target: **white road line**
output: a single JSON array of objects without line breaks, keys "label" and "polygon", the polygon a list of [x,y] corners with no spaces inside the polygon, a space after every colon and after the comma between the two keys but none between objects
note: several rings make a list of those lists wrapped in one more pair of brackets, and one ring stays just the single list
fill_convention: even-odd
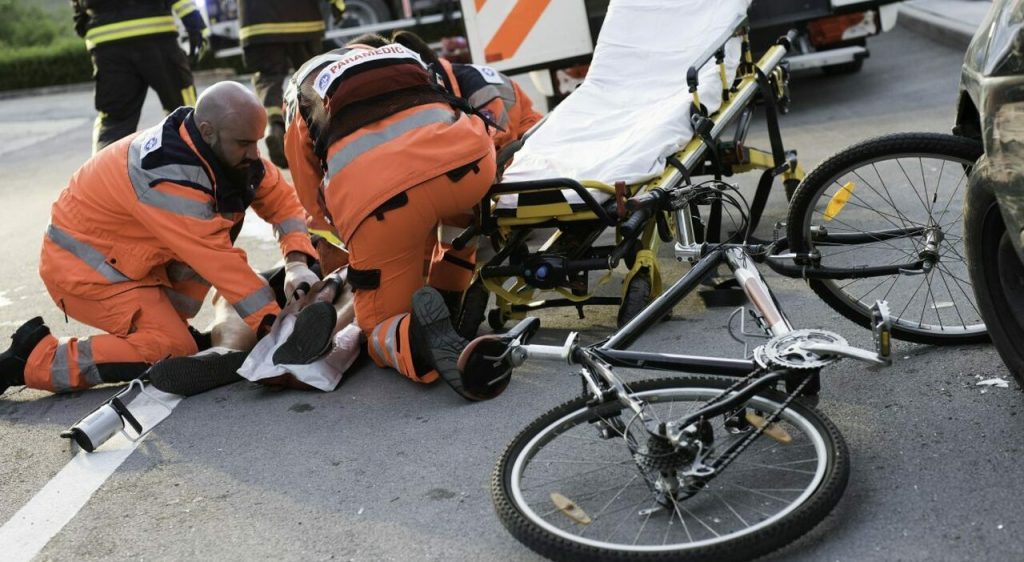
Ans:
[{"label": "white road line", "polygon": [[[119,433],[93,453],[81,451],[25,505],[0,528],[0,551],[5,562],[27,562],[37,555],[49,542],[85,505],[93,494],[134,451],[146,436],[134,442]],[[142,396],[138,396],[129,403],[129,409],[148,431],[170,415],[170,410]],[[181,396],[161,392],[148,386],[146,390],[150,395],[160,399],[172,410],[180,401]]]}]

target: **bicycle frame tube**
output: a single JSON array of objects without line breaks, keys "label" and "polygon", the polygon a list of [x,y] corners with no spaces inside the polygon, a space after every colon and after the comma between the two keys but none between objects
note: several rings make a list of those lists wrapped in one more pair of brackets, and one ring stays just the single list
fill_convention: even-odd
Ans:
[{"label": "bicycle frame tube", "polygon": [[743,249],[734,247],[725,250],[725,258],[735,277],[745,292],[749,301],[762,316],[773,336],[782,336],[792,331],[792,326],[779,307],[776,300],[753,262]]}]

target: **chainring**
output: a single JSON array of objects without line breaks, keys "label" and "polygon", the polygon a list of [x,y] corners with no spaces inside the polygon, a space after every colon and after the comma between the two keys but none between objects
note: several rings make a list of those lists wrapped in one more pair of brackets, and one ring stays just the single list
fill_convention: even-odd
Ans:
[{"label": "chainring", "polygon": [[823,357],[802,348],[807,344],[820,343],[845,346],[848,342],[842,336],[824,330],[800,329],[775,338],[754,350],[754,359],[762,368],[817,369],[836,361],[837,357]]}]

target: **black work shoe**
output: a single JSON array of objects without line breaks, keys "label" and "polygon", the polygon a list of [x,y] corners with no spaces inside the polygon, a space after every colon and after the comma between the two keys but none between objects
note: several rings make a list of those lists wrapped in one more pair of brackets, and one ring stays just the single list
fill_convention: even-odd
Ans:
[{"label": "black work shoe", "polygon": [[331,303],[321,301],[310,304],[298,312],[292,332],[288,339],[275,350],[272,360],[275,365],[299,365],[311,363],[326,354],[331,349],[333,332],[337,319],[335,308]]},{"label": "black work shoe", "polygon": [[243,380],[237,373],[249,352],[235,351],[226,353],[207,353],[196,356],[174,357],[157,362],[148,370],[148,376],[152,386],[162,391],[183,396],[192,396],[224,385]]},{"label": "black work shoe", "polygon": [[412,312],[410,316],[410,336],[415,365],[420,377],[433,369],[459,394],[468,400],[485,400],[497,396],[508,382],[504,376],[504,384],[495,393],[496,387],[492,382],[496,377],[496,371],[485,361],[473,360],[463,353],[472,344],[455,332],[445,300],[437,290],[430,287],[423,287],[415,293],[412,300]]},{"label": "black work shoe", "polygon": [[265,140],[268,150],[268,156],[273,163],[280,168],[284,169],[288,169],[288,163],[285,156],[284,145],[285,127],[283,121],[275,120],[271,120],[268,125]]},{"label": "black work shoe", "polygon": [[463,293],[462,292],[456,291],[442,290],[438,289],[437,291],[442,297],[448,310],[450,318],[455,319],[459,317]]},{"label": "black work shoe", "polygon": [[0,396],[11,386],[17,386],[24,385],[24,371],[28,356],[40,341],[46,336],[50,334],[49,328],[45,326],[42,318],[37,316],[28,321],[16,330],[12,337],[12,343],[9,349],[0,355]]}]

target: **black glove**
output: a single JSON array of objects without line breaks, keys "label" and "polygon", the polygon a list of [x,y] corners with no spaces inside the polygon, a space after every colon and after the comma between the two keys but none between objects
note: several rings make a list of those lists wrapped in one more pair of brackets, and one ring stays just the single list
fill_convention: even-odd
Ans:
[{"label": "black glove", "polygon": [[207,47],[207,41],[203,34],[202,30],[188,30],[189,54],[192,65],[196,64],[205,54]]},{"label": "black glove", "polygon": [[79,37],[84,38],[86,34],[90,17],[81,5],[78,0],[72,0],[74,28],[75,32]]},{"label": "black glove", "polygon": [[187,30],[189,46],[189,55],[192,65],[196,64],[205,54],[208,43],[205,35],[206,27],[204,20],[198,11],[193,11],[182,18],[182,22]]},{"label": "black glove", "polygon": [[340,25],[343,22],[345,9],[346,9],[344,0],[330,0],[332,16],[334,21],[336,25]]}]

